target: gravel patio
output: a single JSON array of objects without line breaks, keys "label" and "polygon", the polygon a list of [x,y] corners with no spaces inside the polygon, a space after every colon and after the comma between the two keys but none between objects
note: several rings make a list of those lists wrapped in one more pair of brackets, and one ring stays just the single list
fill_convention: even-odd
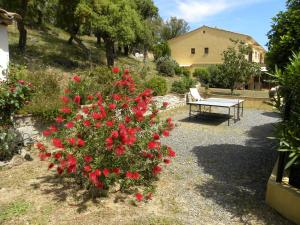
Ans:
[{"label": "gravel patio", "polygon": [[[48,172],[45,163],[41,162],[35,157],[33,161],[26,162],[21,165],[10,168],[0,169],[0,224],[102,224],[109,225],[114,224],[123,225],[171,225],[256,224],[270,224],[274,225],[291,224],[265,204],[264,200],[267,180],[270,174],[276,158],[276,140],[272,139],[274,126],[279,120],[279,114],[252,109],[247,109],[242,120],[228,127],[225,117],[216,117],[195,118],[188,120],[188,111],[186,107],[168,112],[162,117],[171,115],[176,123],[176,127],[169,138],[165,140],[176,151],[177,155],[173,162],[162,174],[157,184],[157,190],[152,201],[135,206],[131,205],[125,195],[120,193],[114,194],[110,197],[93,200],[87,197],[82,190],[78,190],[71,182],[65,182]],[[16,203],[25,202],[27,208],[20,214],[1,214],[1,210],[5,213],[10,205]],[[82,199],[75,197],[84,195]]]}]

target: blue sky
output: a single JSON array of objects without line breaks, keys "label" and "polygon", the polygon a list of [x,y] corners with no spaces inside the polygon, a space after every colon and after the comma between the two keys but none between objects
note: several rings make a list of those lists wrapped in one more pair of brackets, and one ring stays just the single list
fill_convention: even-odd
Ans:
[{"label": "blue sky", "polygon": [[266,44],[268,40],[266,35],[271,28],[272,18],[280,11],[285,10],[285,0],[153,0],[159,9],[160,14],[165,20],[172,16],[185,19],[189,23],[191,30],[195,29],[203,25],[220,28],[236,32],[250,35],[263,46],[266,48]]}]

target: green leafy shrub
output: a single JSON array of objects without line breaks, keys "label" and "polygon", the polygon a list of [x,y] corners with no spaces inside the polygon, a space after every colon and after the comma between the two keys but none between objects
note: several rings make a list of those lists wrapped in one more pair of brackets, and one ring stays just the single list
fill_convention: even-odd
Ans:
[{"label": "green leafy shrub", "polygon": [[161,96],[166,94],[167,92],[167,84],[166,79],[162,78],[164,77],[159,77],[157,76],[152,78],[147,82],[146,83],[146,87],[152,89],[153,91],[153,95],[156,96]]},{"label": "green leafy shrub", "polygon": [[156,44],[153,48],[153,52],[155,60],[159,59],[159,58],[167,56],[168,58],[171,54],[171,50],[167,42],[162,42],[158,44]]},{"label": "green leafy shrub", "polygon": [[276,74],[278,80],[281,87],[279,90],[280,94],[284,99],[284,105],[282,108],[282,114],[283,120],[278,128],[278,132],[280,141],[280,146],[279,151],[288,152],[288,157],[289,159],[286,165],[286,169],[294,165],[300,165],[300,107],[300,52],[296,55],[295,53],[285,71],[277,71]]},{"label": "green leafy shrub", "polygon": [[16,134],[13,130],[13,129],[8,126],[0,126],[0,161],[6,160],[12,157],[15,152],[16,146],[15,145]]},{"label": "green leafy shrub", "polygon": [[169,76],[174,76],[175,74],[175,68],[179,67],[178,66],[177,62],[169,57],[161,57],[156,61],[157,69],[162,75]]},{"label": "green leafy shrub", "polygon": [[[57,124],[53,124],[47,129],[43,131],[43,135],[50,138],[52,144],[51,148],[43,143],[36,143],[40,159],[49,161],[48,168],[55,169],[60,176],[72,176],[77,182],[90,191],[101,190],[108,190],[112,187],[118,186],[121,192],[134,193],[137,201],[147,200],[151,198],[151,194],[149,190],[153,189],[153,182],[157,180],[164,167],[171,162],[171,158],[177,155],[171,148],[160,141],[162,137],[168,137],[170,132],[174,127],[173,119],[160,120],[157,107],[152,99],[152,89],[146,89],[142,92],[136,92],[135,83],[128,71],[121,72],[115,68],[114,72],[117,79],[114,83],[113,92],[107,96],[103,96],[98,92],[88,98],[88,105],[81,109],[78,99],[64,98],[64,105],[60,111],[60,115],[56,119]],[[71,80],[76,83],[81,83],[80,77],[76,76]]]},{"label": "green leafy shrub", "polygon": [[207,86],[211,83],[211,77],[209,72],[207,68],[199,67],[201,68],[196,68],[194,72],[193,71],[193,76],[197,78],[201,83]]},{"label": "green leafy shrub", "polygon": [[174,81],[172,85],[171,91],[175,93],[182,94],[183,94],[189,91],[189,87],[190,89],[194,84],[195,86],[196,81],[189,77],[183,77],[182,79],[178,81]]},{"label": "green leafy shrub", "polygon": [[14,114],[26,104],[30,99],[32,91],[31,86],[33,85],[30,83],[28,83],[23,80],[20,80],[16,82],[10,81],[4,82],[0,84],[0,125],[12,124],[11,123],[11,116]]},{"label": "green leafy shrub", "polygon": [[61,102],[58,97],[60,96],[62,88],[64,85],[62,76],[58,74],[51,71],[43,71],[45,72],[38,71],[40,72],[29,73],[25,75],[26,79],[32,82],[34,92],[31,100],[29,104],[24,106],[20,111],[20,113],[25,114],[32,114],[37,117],[44,120],[52,120],[57,116],[59,108],[61,107]]}]

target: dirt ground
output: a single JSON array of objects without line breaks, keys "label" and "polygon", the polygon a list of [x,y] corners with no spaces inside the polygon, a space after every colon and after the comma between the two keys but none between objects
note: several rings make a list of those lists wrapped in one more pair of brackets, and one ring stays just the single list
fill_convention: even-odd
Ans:
[{"label": "dirt ground", "polygon": [[[66,225],[70,224],[75,225],[87,224],[112,225],[176,225],[186,224],[181,219],[183,212],[188,211],[173,192],[176,190],[176,186],[185,183],[186,191],[191,191],[193,181],[185,180],[185,173],[178,175],[175,170],[182,167],[176,165],[176,161],[161,174],[160,179],[157,183],[157,191],[152,200],[146,203],[141,203],[137,205],[133,205],[131,199],[134,197],[118,193],[112,193],[107,197],[101,197],[94,199],[84,190],[80,190],[72,181],[70,178],[66,179],[58,176],[53,172],[47,171],[47,163],[39,160],[36,152],[33,152],[33,161],[27,161],[17,166],[0,168],[0,224],[7,225],[43,225],[45,224]],[[253,103],[249,102],[246,106],[267,110],[271,110],[271,107],[262,103]],[[187,112],[187,107],[182,108],[165,113],[163,113],[163,116],[175,115],[179,113]],[[206,209],[202,209],[201,213],[205,213]],[[186,174],[191,173],[186,168]],[[225,125],[223,129],[228,129]],[[217,220],[214,224],[219,224]]]}]

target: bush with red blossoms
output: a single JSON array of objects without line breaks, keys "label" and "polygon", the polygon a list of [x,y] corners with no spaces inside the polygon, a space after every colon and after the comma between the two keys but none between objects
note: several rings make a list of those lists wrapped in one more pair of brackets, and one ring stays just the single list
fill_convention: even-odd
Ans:
[{"label": "bush with red blossoms", "polygon": [[[43,135],[49,138],[55,150],[42,143],[37,143],[36,146],[40,151],[39,155],[41,159],[49,161],[49,169],[55,169],[59,175],[70,174],[88,189],[108,189],[113,186],[119,186],[121,191],[140,190],[140,192],[135,192],[135,196],[138,201],[150,199],[152,194],[147,191],[156,178],[170,162],[175,153],[169,146],[164,145],[159,141],[162,136],[167,137],[174,126],[171,118],[161,122],[158,115],[159,110],[152,101],[152,92],[149,88],[138,94],[136,90],[136,86],[127,69],[122,74],[118,68],[114,68],[113,71],[116,78],[112,89],[112,93],[108,96],[102,96],[100,92],[85,97],[88,105],[80,106],[81,95],[69,93],[61,98],[64,105],[60,111],[60,115],[56,118],[56,122],[43,132]],[[81,82],[80,76],[75,76],[71,81],[75,85]]]}]

